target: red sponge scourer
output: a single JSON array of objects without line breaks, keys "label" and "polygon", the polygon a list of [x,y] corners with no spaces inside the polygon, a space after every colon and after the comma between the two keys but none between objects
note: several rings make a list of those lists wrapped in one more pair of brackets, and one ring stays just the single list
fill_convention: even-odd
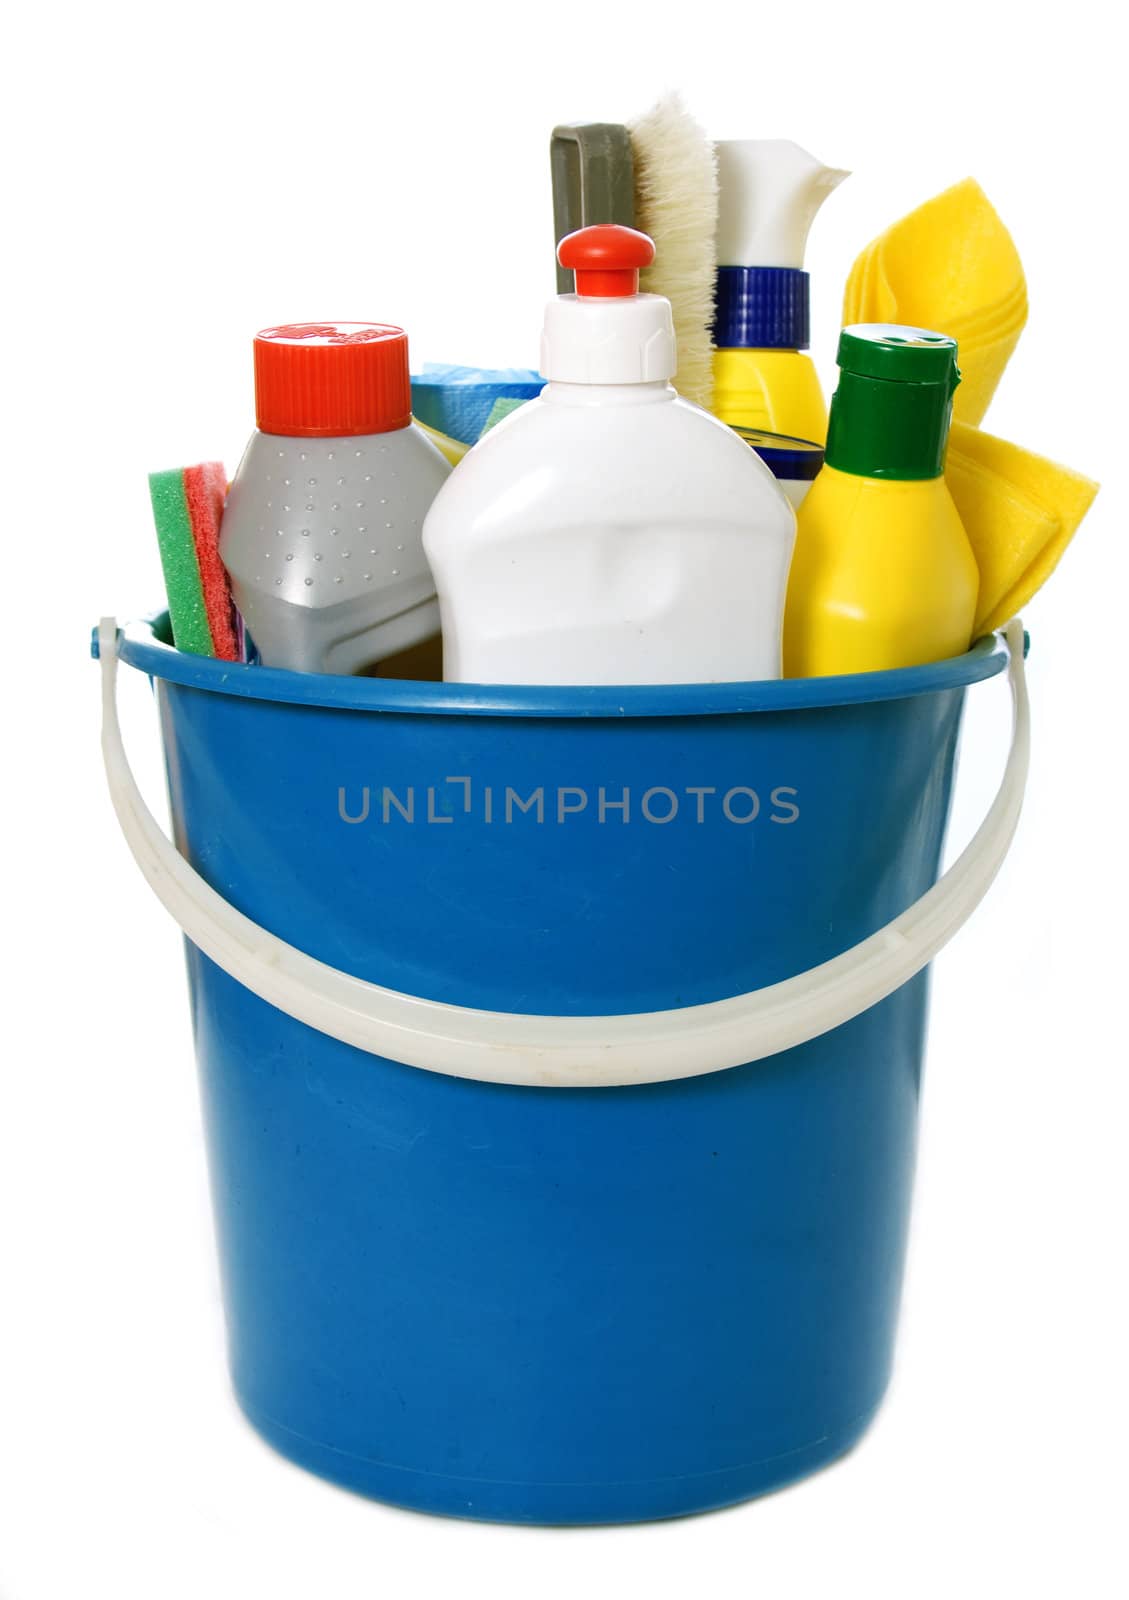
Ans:
[{"label": "red sponge scourer", "polygon": [[219,536],[226,489],[226,471],[220,462],[150,474],[149,482],[167,594],[174,642],[178,649],[228,660],[241,659],[228,576],[219,555]]}]

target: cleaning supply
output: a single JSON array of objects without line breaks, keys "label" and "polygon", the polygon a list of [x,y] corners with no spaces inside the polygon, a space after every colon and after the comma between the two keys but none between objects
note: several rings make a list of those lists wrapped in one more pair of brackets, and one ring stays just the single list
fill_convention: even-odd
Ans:
[{"label": "cleaning supply", "polygon": [[264,330],[253,341],[257,426],[231,486],[222,525],[220,552],[231,578],[234,596],[265,665],[312,672],[353,674],[425,640],[439,629],[438,604],[420,539],[424,513],[452,469],[438,448],[412,423],[407,337],[399,327],[363,323],[298,323]]},{"label": "cleaning supply", "polygon": [[802,268],[808,233],[819,206],[849,173],[824,166],[795,143],[785,140],[720,141],[716,147],[720,188],[717,248],[716,306],[713,321],[714,411],[728,424],[819,441],[826,437],[827,413],[815,367],[806,352],[810,339],[809,276]]},{"label": "cleaning supply", "polygon": [[980,424],[1027,319],[1027,292],[1023,268],[1013,240],[979,184],[968,178],[933,198],[891,226],[860,254],[849,276],[844,298],[843,323],[894,322],[942,328],[959,343],[962,383],[954,401],[954,416],[962,422]]},{"label": "cleaning supply", "polygon": [[980,590],[973,632],[977,638],[997,629],[1022,610],[1050,576],[1097,493],[1098,485],[1080,474],[966,424],[953,421],[946,465],[946,481],[969,539],[979,569]]},{"label": "cleaning supply", "polygon": [[734,430],[756,453],[769,469],[794,509],[798,510],[823,466],[825,452],[823,446],[812,441],[738,427]]},{"label": "cleaning supply", "polygon": [[479,441],[437,497],[424,524],[424,545],[436,579],[443,621],[444,673],[447,680],[557,685],[715,682],[778,677],[784,594],[795,529],[794,513],[766,466],[729,428],[674,393],[675,337],[669,301],[638,292],[639,273],[654,259],[653,241],[637,231],[607,224],[582,230],[561,243],[560,260],[576,274],[576,294],[557,297],[548,307],[541,346],[547,388]]},{"label": "cleaning supply", "polygon": [[655,262],[641,272],[642,291],[666,297],[671,305],[676,336],[678,391],[683,398],[710,409],[713,396],[712,326],[718,208],[717,166],[713,146],[677,95],[670,94],[629,127],[635,166],[635,225],[655,241]]},{"label": "cleaning supply", "polygon": [[227,481],[223,465],[217,461],[149,474],[149,484],[174,643],[181,651],[228,660],[242,659],[229,579],[219,555],[219,532]]},{"label": "cleaning supply", "polygon": [[891,325],[859,325],[842,330],[838,354],[840,381],[832,401],[825,464],[799,513],[795,554],[789,584],[784,636],[785,676],[808,677],[885,670],[941,660],[964,652],[971,642],[979,579],[974,555],[943,475],[953,393],[960,380],[955,340],[927,330]]},{"label": "cleaning supply", "polygon": [[468,443],[453,439],[418,419],[414,418],[416,425],[437,447],[452,466],[457,465],[463,458],[471,446]]},{"label": "cleaning supply", "polygon": [[[926,964],[966,921],[1000,870],[1019,817],[1030,746],[1021,625],[954,661],[851,681],[586,689],[397,685],[230,669],[168,650],[146,625],[118,630],[109,618],[99,627],[106,776],[132,854],[185,935],[235,1390],[249,1421],[288,1457],[340,1484],[425,1511],[544,1524],[667,1518],[792,1483],[851,1447],[865,1429],[889,1379],[908,1225],[928,998]],[[1008,658],[1015,727],[1003,782],[976,836],[937,882],[965,699],[998,696]],[[146,806],[129,767],[114,697],[116,664],[158,686],[176,850]],[[142,914],[116,901],[114,937],[137,949]]]},{"label": "cleaning supply", "polygon": [[999,627],[1027,603],[1051,574],[1097,492],[1097,484],[1068,468],[977,429],[1027,319],[1027,294],[1021,259],[1006,228],[976,181],[967,178],[919,207],[881,234],[855,261],[844,295],[844,320],[908,320],[943,328],[959,341],[962,382],[956,393],[945,478],[972,546],[980,572],[980,590],[973,633],[979,635]]},{"label": "cleaning supply", "polygon": [[[634,164],[630,135],[623,124],[580,123],[558,125],[552,132],[550,150],[555,246],[565,237],[583,227],[607,222],[631,227],[635,225]],[[558,293],[568,292],[572,288],[571,275],[558,262],[554,251]]]},{"label": "cleaning supply", "polygon": [[422,372],[411,378],[412,410],[417,420],[468,446],[476,442],[497,399],[508,398],[523,400],[535,398],[544,386],[544,379],[533,370],[516,368],[491,370],[452,364],[426,363]]},{"label": "cleaning supply", "polygon": [[527,402],[519,399],[503,397],[495,401],[482,430],[483,435]]}]

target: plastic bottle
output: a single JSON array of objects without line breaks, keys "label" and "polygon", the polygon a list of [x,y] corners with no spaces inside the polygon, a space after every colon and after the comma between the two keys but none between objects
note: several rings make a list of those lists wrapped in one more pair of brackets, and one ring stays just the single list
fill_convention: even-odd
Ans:
[{"label": "plastic bottle", "polygon": [[794,513],[767,468],[733,431],[674,393],[675,341],[669,301],[637,292],[639,269],[652,261],[655,247],[646,235],[612,224],[581,229],[560,242],[559,259],[576,273],[577,292],[549,302],[544,325],[541,369],[549,380],[542,393],[484,435],[437,497],[425,522],[424,543],[437,583],[443,622],[444,674],[448,680],[538,684],[619,684],[736,681],[779,676],[783,601],[795,527]]},{"label": "plastic bottle", "polygon": [[819,206],[849,173],[824,166],[793,142],[784,140],[719,141],[717,144],[719,179],[718,265],[714,338],[714,411],[727,424],[823,442],[828,416],[816,370],[806,351],[810,339],[809,276],[802,268],[808,232]]},{"label": "plastic bottle", "polygon": [[955,341],[939,333],[878,323],[843,329],[839,347],[840,382],[832,401],[825,464],[798,513],[798,533],[789,586],[785,628],[785,675],[801,677],[880,670],[942,660],[969,647],[979,584],[978,566],[943,475],[953,393],[959,381]]},{"label": "plastic bottle", "polygon": [[440,450],[412,423],[407,338],[402,329],[373,323],[305,323],[272,328],[256,335],[254,345],[257,424],[227,496],[219,549],[232,581],[234,598],[264,665],[316,672],[355,674],[438,633],[438,603],[421,542],[423,516],[451,469]]}]

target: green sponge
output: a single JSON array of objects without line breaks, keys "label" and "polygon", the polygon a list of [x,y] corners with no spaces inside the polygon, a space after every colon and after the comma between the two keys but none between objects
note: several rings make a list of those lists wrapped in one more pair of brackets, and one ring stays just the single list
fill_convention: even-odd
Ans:
[{"label": "green sponge", "polygon": [[526,403],[525,399],[509,397],[499,397],[495,401],[488,415],[479,437],[483,436],[506,417]]},{"label": "green sponge", "polygon": [[149,474],[150,493],[164,577],[174,644],[178,650],[230,660],[241,659],[229,581],[219,553],[219,534],[226,488],[226,473],[221,463],[215,462]]}]

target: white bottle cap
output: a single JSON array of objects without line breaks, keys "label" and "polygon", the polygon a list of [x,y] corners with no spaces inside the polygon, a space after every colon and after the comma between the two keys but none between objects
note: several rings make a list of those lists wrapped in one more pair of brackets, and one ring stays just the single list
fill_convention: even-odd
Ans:
[{"label": "white bottle cap", "polygon": [[583,384],[629,384],[668,381],[677,371],[676,344],[670,303],[665,297],[637,293],[639,269],[654,260],[654,245],[646,235],[618,225],[602,224],[579,230],[561,241],[558,253],[562,266],[576,271],[577,293],[556,297],[547,304],[541,344],[541,372],[548,381]]}]

